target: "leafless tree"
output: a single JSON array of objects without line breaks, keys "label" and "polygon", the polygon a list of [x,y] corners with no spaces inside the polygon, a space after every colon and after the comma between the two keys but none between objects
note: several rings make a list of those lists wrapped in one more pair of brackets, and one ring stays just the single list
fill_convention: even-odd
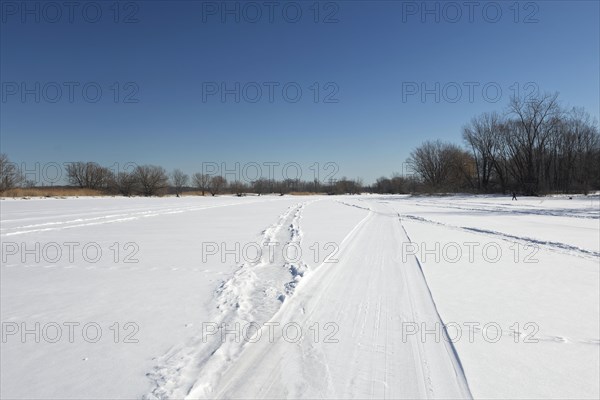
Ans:
[{"label": "leafless tree", "polygon": [[511,168],[513,174],[526,194],[534,194],[540,191],[540,182],[543,172],[545,151],[547,143],[550,139],[553,132],[560,123],[561,111],[557,100],[558,94],[554,94],[544,94],[532,99],[526,98],[513,97],[509,103],[508,114],[514,118],[510,122],[506,144],[511,160]]},{"label": "leafless tree", "polygon": [[254,192],[260,196],[268,190],[270,183],[266,178],[261,178],[254,181],[252,183],[252,187]]},{"label": "leafless tree", "polygon": [[240,197],[244,195],[247,191],[247,187],[244,183],[239,180],[234,180],[230,185],[230,191]]},{"label": "leafless tree", "polygon": [[446,143],[438,140],[436,141],[427,141],[411,152],[408,162],[411,167],[421,178],[428,187],[433,190],[447,189],[456,184],[457,176],[464,175],[467,170],[464,151],[457,146],[451,143]]},{"label": "leafless tree", "polygon": [[502,170],[498,171],[502,143],[501,138],[503,123],[501,116],[494,111],[493,113],[485,113],[473,118],[470,123],[463,128],[463,139],[471,150],[476,169],[477,189],[486,192],[491,188],[489,186],[494,172],[502,174]]},{"label": "leafless tree", "polygon": [[352,180],[345,177],[340,178],[342,179],[337,180],[333,189],[333,194],[360,194],[362,187],[362,182],[359,180]]},{"label": "leafless tree", "polygon": [[[282,181],[275,182],[274,187],[275,191],[282,196],[289,193],[299,191],[300,183],[299,179],[293,179],[289,178]],[[336,185],[332,185],[333,188]]]},{"label": "leafless tree", "polygon": [[110,183],[110,186],[112,190],[125,196],[129,197],[136,193],[139,189],[139,187],[136,175],[132,172],[120,172],[113,176]]},{"label": "leafless tree", "polygon": [[205,191],[209,189],[210,182],[211,180],[211,176],[207,174],[199,173],[195,173],[193,176],[193,183],[196,188],[202,192],[202,196],[206,195],[205,194]]},{"label": "leafless tree", "polygon": [[138,185],[140,186],[141,193],[145,196],[152,196],[165,194],[168,184],[168,177],[164,168],[159,166],[151,165],[143,165],[141,166],[137,166],[134,171],[134,175]]},{"label": "leafless tree", "polygon": [[584,109],[574,108],[566,113],[560,124],[552,137],[552,150],[548,155],[551,172],[547,175],[552,179],[551,186],[558,188],[567,193],[573,190],[580,190],[587,194],[595,178],[598,174],[598,151],[600,143],[597,124]]},{"label": "leafless tree", "polygon": [[214,196],[220,193],[226,185],[227,183],[226,179],[221,176],[216,175],[218,176],[215,176],[211,177],[209,185],[209,191],[213,197]]},{"label": "leafless tree", "polygon": [[382,194],[390,194],[394,193],[393,187],[392,183],[390,179],[382,176],[383,177],[377,178],[374,188],[375,192]]},{"label": "leafless tree", "polygon": [[102,189],[107,187],[111,174],[110,170],[93,162],[80,162],[72,162],[66,165],[66,171],[68,182],[72,185],[79,186],[80,188],[97,189]]},{"label": "leafless tree", "polygon": [[175,189],[176,196],[179,197],[182,192],[184,187],[188,184],[189,180],[189,176],[179,169],[176,169],[172,172],[171,177],[172,181],[174,189]]},{"label": "leafless tree", "polygon": [[0,193],[5,191],[16,187],[22,183],[24,179],[19,169],[15,164],[11,162],[6,154],[0,152]]}]

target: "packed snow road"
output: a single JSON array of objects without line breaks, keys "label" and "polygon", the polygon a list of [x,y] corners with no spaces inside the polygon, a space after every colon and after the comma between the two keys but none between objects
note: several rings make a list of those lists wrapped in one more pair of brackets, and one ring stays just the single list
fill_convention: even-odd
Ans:
[{"label": "packed snow road", "polygon": [[2,356],[0,398],[549,398],[598,398],[600,365],[600,277],[599,273],[600,235],[598,197],[522,199],[514,203],[500,197],[304,196],[236,197],[209,198],[100,198],[19,200],[0,200]]},{"label": "packed snow road", "polygon": [[[286,302],[271,322],[277,326],[297,326],[296,330],[308,334],[295,340],[277,335],[273,341],[263,340],[248,348],[228,369],[214,387],[207,386],[201,377],[190,393],[190,397],[261,398],[469,398],[470,393],[459,361],[449,341],[421,343],[418,336],[408,335],[403,323],[425,322],[433,326],[441,323],[416,257],[403,262],[399,244],[408,240],[397,215],[388,208],[374,202],[368,202],[373,208],[342,242],[337,263],[322,266],[299,285],[296,295]],[[315,340],[311,327],[330,324],[332,339]]]}]

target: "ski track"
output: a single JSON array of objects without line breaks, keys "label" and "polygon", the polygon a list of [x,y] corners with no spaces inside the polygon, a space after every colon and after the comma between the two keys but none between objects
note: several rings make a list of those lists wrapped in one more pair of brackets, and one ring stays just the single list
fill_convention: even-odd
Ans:
[{"label": "ski track", "polygon": [[218,287],[215,294],[217,312],[211,322],[218,325],[218,333],[203,339],[201,331],[187,343],[171,349],[157,360],[157,366],[147,375],[153,384],[153,389],[144,397],[148,399],[161,398],[182,398],[188,395],[192,389],[211,390],[222,371],[234,362],[247,344],[244,340],[232,340],[231,336],[226,336],[226,340],[221,340],[222,323],[231,329],[237,324],[255,323],[260,326],[274,315],[288,297],[292,296],[298,283],[309,270],[309,266],[302,261],[288,262],[281,254],[284,245],[294,244],[299,247],[302,237],[300,222],[303,210],[310,201],[289,207],[279,218],[277,222],[262,231],[262,250],[276,242],[280,244],[273,246],[273,252],[264,250],[257,262],[244,262],[231,278]]},{"label": "ski track", "polygon": [[513,235],[495,231],[463,226],[459,226],[440,222],[408,214],[398,214],[400,218],[403,218],[422,223],[432,224],[451,229],[459,230],[477,234],[499,238],[512,243],[517,242],[530,246],[538,246],[547,250],[588,259],[596,260],[600,257],[600,253],[560,242],[545,241],[533,238]]}]

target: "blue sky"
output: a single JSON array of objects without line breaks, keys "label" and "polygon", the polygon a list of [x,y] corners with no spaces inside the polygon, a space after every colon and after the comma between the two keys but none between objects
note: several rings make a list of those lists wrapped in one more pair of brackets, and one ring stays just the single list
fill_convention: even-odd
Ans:
[{"label": "blue sky", "polygon": [[[599,111],[600,18],[599,1],[475,2],[471,10],[462,2],[345,1],[326,2],[275,2],[272,9],[261,2],[144,1],[115,3],[111,1],[79,2],[75,10],[34,1],[23,2],[1,1],[0,67],[2,90],[0,117],[0,151],[31,169],[37,163],[93,160],[109,166],[128,162],[160,164],[169,170],[178,167],[189,173],[202,171],[202,163],[213,162],[232,170],[236,164],[271,162],[300,164],[303,179],[312,179],[316,161],[323,177],[325,162],[333,162],[340,166],[336,176],[361,177],[367,183],[401,169],[411,149],[430,138],[461,142],[461,126],[483,111],[503,110],[514,91],[558,91],[564,105],[583,106],[597,119]],[[233,92],[239,82],[239,103],[234,92],[221,96],[221,84]],[[299,87],[303,95],[292,103]],[[423,87],[431,91],[422,99]],[[226,6],[232,13],[221,15]]]}]

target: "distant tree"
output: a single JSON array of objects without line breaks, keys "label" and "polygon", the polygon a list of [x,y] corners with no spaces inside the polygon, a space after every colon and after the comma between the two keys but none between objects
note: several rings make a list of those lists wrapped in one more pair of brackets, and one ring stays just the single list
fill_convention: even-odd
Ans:
[{"label": "distant tree", "polygon": [[139,190],[138,182],[135,173],[131,172],[120,172],[117,174],[112,176],[110,183],[110,188],[114,191],[123,195],[129,197]]},{"label": "distant tree", "polygon": [[476,165],[473,156],[467,151],[455,145],[455,148],[451,155],[452,159],[452,167],[447,187],[457,190],[467,189],[474,190],[477,185],[476,171],[477,171]]},{"label": "distant tree", "polygon": [[209,191],[213,197],[214,196],[220,193],[226,185],[227,184],[227,180],[221,176],[213,176],[210,180],[209,187]]},{"label": "distant tree", "polygon": [[205,191],[209,189],[211,178],[211,176],[207,174],[197,173],[196,172],[193,176],[193,183],[196,188],[202,192],[202,196],[206,195],[205,194]]},{"label": "distant tree", "polygon": [[448,189],[454,182],[453,181],[459,172],[458,167],[462,165],[464,152],[457,146],[451,143],[446,143],[439,140],[435,141],[427,141],[411,152],[408,162],[411,167],[421,178],[428,187],[433,190]]},{"label": "distant tree", "polygon": [[230,191],[240,197],[244,195],[244,194],[247,190],[247,186],[242,182],[238,180],[234,180],[230,185]]},{"label": "distant tree", "polygon": [[141,192],[144,196],[152,196],[165,194],[168,184],[168,177],[164,168],[159,166],[151,165],[143,165],[136,167],[133,173],[136,181],[140,188]]},{"label": "distant tree", "polygon": [[5,191],[16,187],[20,185],[24,180],[23,176],[15,164],[11,162],[6,154],[0,152],[0,193]]},{"label": "distant tree", "polygon": [[311,192],[318,193],[322,191],[322,187],[318,179],[315,177],[312,182],[308,183],[307,182],[308,191]]},{"label": "distant tree", "polygon": [[189,180],[189,176],[179,169],[176,169],[172,172],[171,177],[173,186],[175,190],[176,196],[179,197],[182,192],[184,187],[188,184]]},{"label": "distant tree", "polygon": [[66,171],[68,182],[72,185],[79,186],[80,188],[97,189],[101,189],[106,188],[111,177],[111,173],[109,169],[101,166],[99,164],[92,162],[72,162],[67,164]]},{"label": "distant tree", "polygon": [[562,189],[566,194],[574,190],[580,190],[586,195],[594,184],[594,179],[597,187],[599,181],[598,174],[600,170],[600,138],[597,123],[584,109],[574,108],[567,112],[557,133],[554,147],[558,150],[555,155],[554,166],[554,186]]},{"label": "distant tree", "polygon": [[394,173],[390,181],[391,186],[392,190],[392,193],[397,194],[405,193],[406,191],[406,179],[398,173]]},{"label": "distant tree", "polygon": [[299,179],[293,179],[289,178],[282,181],[278,181],[274,182],[274,190],[282,196],[291,192],[297,192],[299,188],[300,184]]},{"label": "distant tree", "polygon": [[463,138],[465,142],[469,147],[471,151],[475,165],[476,177],[476,185],[478,190],[485,192],[490,191],[490,184],[494,170],[503,177],[503,169],[499,168],[502,143],[502,132],[504,123],[500,115],[495,113],[485,113],[473,118],[470,123],[463,128]]},{"label": "distant tree", "polygon": [[273,180],[273,188],[274,192],[279,193],[280,196],[282,196],[290,192],[287,185],[282,181]]},{"label": "distant tree", "polygon": [[67,177],[69,184],[81,187],[81,188],[85,187],[86,181],[86,163],[82,162],[72,162],[66,165],[66,171]]},{"label": "distant tree", "polygon": [[381,177],[376,180],[375,184],[372,189],[374,192],[382,194],[395,194],[406,193],[407,179],[398,173],[394,173],[391,179],[385,177]]},{"label": "distant tree", "polygon": [[252,187],[254,192],[259,195],[259,196],[267,191],[270,183],[267,179],[263,178],[261,178],[257,180],[252,182]]},{"label": "distant tree", "polygon": [[375,192],[382,194],[389,194],[393,193],[391,181],[389,178],[385,177],[381,176],[383,177],[377,178],[374,189],[375,189]]},{"label": "distant tree", "polygon": [[352,181],[352,194],[360,194],[362,193],[364,188],[364,184],[362,178],[361,179],[360,177],[353,180]]},{"label": "distant tree", "polygon": [[333,194],[357,194],[361,192],[362,182],[359,180],[353,180],[343,177],[337,181],[333,189]]},{"label": "distant tree", "polygon": [[540,95],[534,98],[518,97],[512,97],[507,111],[512,118],[509,124],[509,128],[506,132],[505,141],[510,158],[511,173],[515,177],[521,188],[527,195],[538,194],[541,188],[540,184],[544,174],[544,163],[547,159],[545,152],[553,133],[560,123],[562,112],[557,101],[558,93]]}]

